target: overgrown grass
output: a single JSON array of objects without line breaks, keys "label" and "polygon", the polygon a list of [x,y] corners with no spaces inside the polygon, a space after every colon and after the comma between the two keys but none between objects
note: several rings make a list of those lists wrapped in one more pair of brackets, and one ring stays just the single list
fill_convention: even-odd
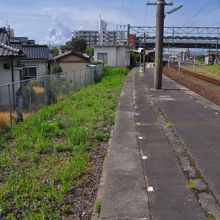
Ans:
[{"label": "overgrown grass", "polygon": [[15,126],[11,131],[0,138],[0,218],[13,219],[17,219],[22,216],[22,219],[40,220],[43,219],[61,219],[61,215],[68,211],[69,207],[65,202],[65,197],[72,188],[78,185],[82,184],[81,177],[90,167],[89,163],[91,158],[90,151],[96,149],[100,146],[100,142],[109,135],[102,129],[108,126],[113,125],[115,112],[120,92],[128,70],[119,68],[121,69],[106,69],[105,74],[101,82],[95,85],[90,86],[51,106],[44,108],[21,125]]},{"label": "overgrown grass", "polygon": [[101,212],[101,202],[100,201],[96,201],[95,204],[95,212],[98,214],[102,213]]},{"label": "overgrown grass", "polygon": [[197,65],[195,69],[194,68],[193,66],[184,66],[183,68],[191,71],[199,73],[203,75],[207,75],[206,76],[220,80],[220,65],[218,64],[214,65],[211,65],[207,66],[201,65]]},{"label": "overgrown grass", "polygon": [[174,125],[170,122],[169,121],[166,125],[166,127],[170,129],[174,127]]}]

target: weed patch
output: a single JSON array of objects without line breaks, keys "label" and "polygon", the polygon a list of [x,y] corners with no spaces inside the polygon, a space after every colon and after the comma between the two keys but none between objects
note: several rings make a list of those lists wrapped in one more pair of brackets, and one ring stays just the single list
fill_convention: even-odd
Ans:
[{"label": "weed patch", "polygon": [[195,189],[196,187],[197,186],[195,181],[194,180],[190,180],[187,185],[187,188],[190,189]]},{"label": "weed patch", "polygon": [[166,127],[170,129],[171,129],[175,126],[173,124],[169,122],[169,123],[166,124]]},{"label": "weed patch", "polygon": [[100,83],[88,87],[78,92],[55,104],[44,108],[21,124],[13,126],[10,132],[6,133],[0,137],[0,219],[61,219],[64,214],[70,212],[70,206],[65,203],[65,199],[74,187],[83,184],[82,177],[90,169],[91,151],[96,151],[102,142],[109,138],[109,127],[113,126],[115,111],[122,86],[128,71],[129,70],[121,68],[119,69],[106,69],[103,77]]},{"label": "weed patch", "polygon": [[95,204],[95,212],[98,214],[102,213],[101,212],[101,202],[100,201],[96,201]]}]

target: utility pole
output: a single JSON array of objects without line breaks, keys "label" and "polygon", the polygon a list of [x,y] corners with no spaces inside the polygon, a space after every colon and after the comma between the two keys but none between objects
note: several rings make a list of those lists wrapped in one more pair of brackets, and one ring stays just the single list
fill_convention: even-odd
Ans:
[{"label": "utility pole", "polygon": [[164,28],[164,23],[165,13],[164,15],[165,1],[163,0],[158,0],[157,3],[156,28],[156,44],[155,61],[155,65],[154,84],[154,89],[162,89],[162,76],[163,58],[163,46]]},{"label": "utility pole", "polygon": [[155,49],[156,47],[155,56],[155,64],[154,83],[154,89],[158,89],[158,90],[162,89],[162,76],[163,58],[163,47],[164,29],[165,10],[165,5],[173,5],[173,3],[166,3],[165,0],[157,0],[157,2],[155,3],[147,3],[147,5],[155,5],[157,6],[156,23],[156,42]]},{"label": "utility pole", "polygon": [[127,35],[127,45],[130,46],[129,44],[130,30],[130,24],[128,24]]},{"label": "utility pole", "polygon": [[145,47],[146,43],[146,33],[144,33],[144,45],[143,49],[144,47],[143,56],[143,70],[145,74],[145,68],[146,70],[145,63],[145,59],[146,51]]},{"label": "utility pole", "polygon": [[217,38],[216,45],[216,54],[215,63],[218,64],[218,50],[219,38]]}]

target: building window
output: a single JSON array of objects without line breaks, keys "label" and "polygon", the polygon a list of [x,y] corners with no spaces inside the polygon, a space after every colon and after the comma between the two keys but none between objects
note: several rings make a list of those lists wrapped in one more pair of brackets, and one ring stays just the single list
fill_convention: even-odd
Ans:
[{"label": "building window", "polygon": [[37,76],[37,67],[28,67],[24,68],[23,74],[23,78],[25,79],[36,78]]},{"label": "building window", "polygon": [[108,54],[106,53],[98,53],[97,56],[98,60],[102,60],[104,64],[105,63],[108,63]]}]

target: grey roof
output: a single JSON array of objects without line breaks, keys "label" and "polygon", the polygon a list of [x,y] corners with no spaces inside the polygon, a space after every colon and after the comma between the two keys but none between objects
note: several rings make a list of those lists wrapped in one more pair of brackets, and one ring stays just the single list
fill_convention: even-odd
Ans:
[{"label": "grey roof", "polygon": [[0,56],[11,56],[11,55],[15,56],[19,56],[19,54],[22,54],[23,58],[21,59],[30,60],[49,60],[50,56],[49,46],[45,45],[41,45],[35,44],[35,40],[29,40],[28,37],[9,37],[8,30],[4,27],[0,29],[0,44],[1,42],[0,49]]},{"label": "grey roof", "polygon": [[0,56],[2,57],[17,56],[24,56],[23,52],[21,50],[13,48],[2,43],[0,43]]},{"label": "grey roof", "polygon": [[26,46],[22,46],[22,50],[26,55],[27,57],[24,59],[29,59],[36,60],[34,59],[41,60],[49,60],[50,56],[50,54],[49,47],[46,45],[34,45],[28,46],[30,45],[24,45]]},{"label": "grey roof", "polygon": [[11,47],[21,50],[25,53],[26,57],[24,57],[24,59],[29,60],[49,60],[50,56],[50,54],[49,47],[46,45],[39,45],[35,44],[31,45],[24,45],[21,43],[11,43]]},{"label": "grey roof", "polygon": [[31,44],[35,44],[35,40],[29,40],[28,37],[11,37],[10,40],[11,43],[18,42],[22,43],[22,44],[26,45],[29,44],[27,45]]},{"label": "grey roof", "polygon": [[22,50],[22,43],[20,42],[12,42],[14,43],[10,43],[10,46],[16,49]]}]

